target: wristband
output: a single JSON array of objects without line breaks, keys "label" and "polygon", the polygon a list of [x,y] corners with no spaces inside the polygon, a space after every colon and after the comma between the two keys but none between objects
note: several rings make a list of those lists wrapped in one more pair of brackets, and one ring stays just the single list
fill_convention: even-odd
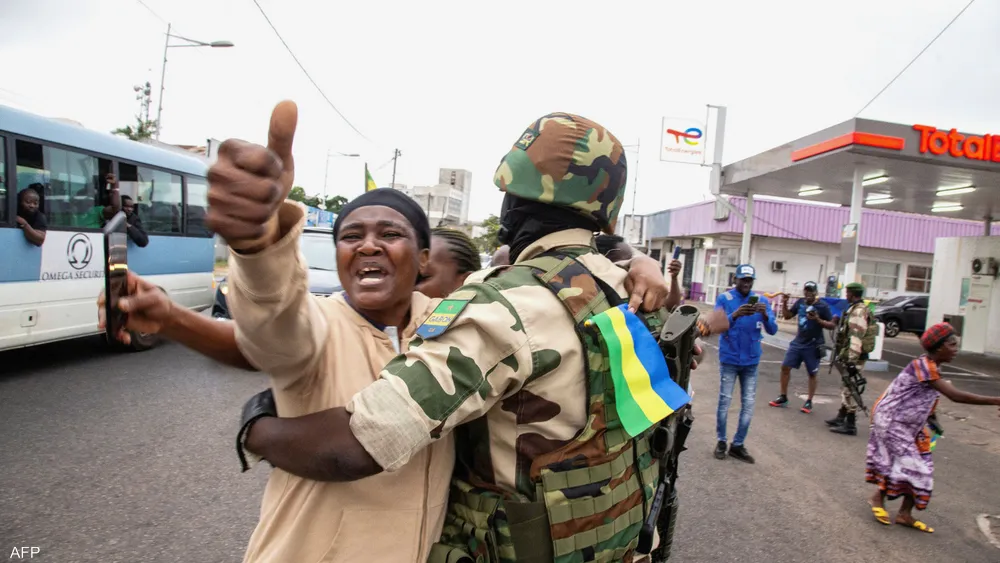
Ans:
[{"label": "wristband", "polygon": [[246,472],[251,468],[247,460],[248,454],[255,461],[259,461],[260,457],[247,450],[245,446],[246,439],[254,423],[265,417],[278,417],[271,388],[267,389],[248,400],[243,407],[241,417],[241,426],[238,432],[236,448],[241,465],[241,472]]}]

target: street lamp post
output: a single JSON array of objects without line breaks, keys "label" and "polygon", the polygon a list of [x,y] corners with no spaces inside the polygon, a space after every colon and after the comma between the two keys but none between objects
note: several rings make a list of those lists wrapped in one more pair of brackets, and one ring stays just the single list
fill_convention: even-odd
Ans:
[{"label": "street lamp post", "polygon": [[[221,48],[234,47],[233,43],[229,41],[222,41],[204,42],[170,34],[171,24],[168,23],[162,68],[161,73],[161,80],[156,125],[157,125],[155,139],[159,140],[161,125],[162,104],[163,100],[165,73],[167,61],[167,52],[170,47],[204,47]],[[187,44],[178,44],[170,45],[170,39],[171,37],[189,42]]]},{"label": "street lamp post", "polygon": [[326,199],[329,161],[331,157],[355,158],[360,156],[360,154],[354,153],[342,153],[338,151],[331,151],[327,150],[325,170],[323,190],[323,202],[325,205]]}]

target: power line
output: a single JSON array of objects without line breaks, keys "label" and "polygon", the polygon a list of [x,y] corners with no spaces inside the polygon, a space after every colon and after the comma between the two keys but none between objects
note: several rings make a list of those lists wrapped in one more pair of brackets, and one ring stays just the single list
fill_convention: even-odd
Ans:
[{"label": "power line", "polygon": [[924,54],[950,27],[956,20],[964,14],[967,9],[977,0],[970,0],[966,5],[939,33],[893,78],[863,107],[856,113],[855,118],[866,109],[878,98]]},{"label": "power line", "polygon": [[169,23],[158,14],[142,0],[135,0],[155,17],[164,23]]},{"label": "power line", "polygon": [[298,66],[324,99],[343,121],[362,138],[367,141],[373,142],[359,131],[340,111],[327,96],[305,68],[282,37],[261,6],[258,0],[253,0],[258,9],[276,35]]}]

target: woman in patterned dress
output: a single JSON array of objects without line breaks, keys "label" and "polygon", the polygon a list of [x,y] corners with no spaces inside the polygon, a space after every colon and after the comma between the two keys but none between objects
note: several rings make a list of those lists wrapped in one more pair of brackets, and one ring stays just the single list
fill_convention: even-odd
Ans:
[{"label": "woman in patterned dress", "polygon": [[958,351],[958,339],[952,326],[946,323],[939,323],[927,329],[920,339],[926,353],[913,361],[897,376],[876,402],[872,409],[870,438],[867,446],[866,481],[879,487],[869,500],[875,519],[886,526],[891,523],[884,505],[885,501],[903,497],[903,503],[895,518],[895,523],[931,533],[935,530],[912,516],[912,509],[924,510],[929,502],[933,486],[933,466],[931,442],[934,435],[934,414],[941,394],[957,403],[1000,406],[1000,397],[989,397],[961,391],[940,377],[939,366],[954,359]]}]

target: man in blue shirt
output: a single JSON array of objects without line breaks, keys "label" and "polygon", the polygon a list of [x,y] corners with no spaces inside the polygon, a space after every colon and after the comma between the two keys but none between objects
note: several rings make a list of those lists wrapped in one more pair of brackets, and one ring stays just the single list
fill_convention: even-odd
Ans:
[{"label": "man in blue shirt", "polygon": [[753,415],[758,367],[761,355],[762,328],[769,334],[774,335],[778,328],[766,298],[751,291],[756,277],[754,267],[748,264],[737,266],[735,287],[719,295],[714,308],[725,311],[729,318],[731,328],[720,336],[719,345],[721,381],[717,418],[717,430],[718,442],[714,453],[717,459],[725,459],[727,444],[727,418],[737,377],[740,383],[742,401],[737,432],[729,449],[730,456],[748,463],[754,463],[754,459],[745,448],[744,443]]},{"label": "man in blue shirt", "polygon": [[798,369],[804,362],[808,376],[808,397],[801,409],[802,413],[812,413],[812,402],[817,386],[817,376],[820,367],[821,349],[825,342],[823,330],[835,327],[831,310],[828,304],[818,299],[818,288],[815,282],[810,281],[803,286],[804,298],[799,299],[789,308],[789,296],[785,293],[782,308],[782,314],[785,319],[798,318],[798,333],[790,344],[782,364],[779,397],[769,403],[773,407],[786,407],[788,402],[787,393],[791,370]]}]

